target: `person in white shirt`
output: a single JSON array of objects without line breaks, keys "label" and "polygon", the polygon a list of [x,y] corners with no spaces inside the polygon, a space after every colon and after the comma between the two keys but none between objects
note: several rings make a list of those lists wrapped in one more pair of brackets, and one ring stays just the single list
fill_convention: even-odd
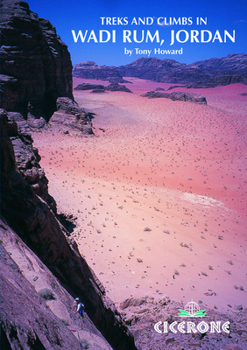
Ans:
[{"label": "person in white shirt", "polygon": [[75,310],[74,314],[75,314],[79,313],[82,318],[83,318],[84,308],[84,304],[80,301],[81,300],[77,297],[74,302],[73,310]]}]

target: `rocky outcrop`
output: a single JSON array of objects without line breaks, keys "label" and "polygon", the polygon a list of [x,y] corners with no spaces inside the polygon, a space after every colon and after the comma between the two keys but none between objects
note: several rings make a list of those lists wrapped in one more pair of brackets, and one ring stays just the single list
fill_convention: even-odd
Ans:
[{"label": "rocky outcrop", "polygon": [[75,89],[76,90],[92,90],[93,93],[98,93],[108,91],[120,91],[132,93],[133,92],[124,85],[121,85],[116,82],[114,83],[112,83],[107,86],[99,85],[95,84],[91,84],[83,83],[78,85]]},{"label": "rocky outcrop", "polygon": [[[82,69],[73,70],[73,75],[79,77],[94,79],[98,79],[107,80],[104,74],[100,75],[101,70],[103,72],[108,68],[112,75],[117,74],[121,77],[133,77],[165,83],[180,84],[193,84],[189,87],[197,87],[197,82],[199,87],[212,87],[220,85],[226,85],[238,82],[245,84],[247,84],[247,54],[231,54],[226,57],[220,58],[215,58],[208,60],[196,62],[188,65],[169,59],[148,58],[146,57],[140,58],[131,63],[124,66],[115,67],[97,66],[94,62],[90,62],[90,65],[84,62],[77,65]],[[95,78],[95,71],[98,71],[97,78]]]},{"label": "rocky outcrop", "polygon": [[121,82],[122,78],[122,76],[116,71],[114,67],[102,66],[97,66],[95,62],[91,61],[85,61],[87,62],[82,62],[75,65],[73,69],[73,76],[88,79],[93,79],[107,81],[112,78],[121,80],[117,82]]},{"label": "rocky outcrop", "polygon": [[62,97],[57,99],[57,110],[52,116],[48,124],[53,128],[54,131],[62,132],[66,134],[77,135],[77,136],[90,135],[94,134],[92,129],[92,125],[91,121],[93,117],[92,114],[79,107],[77,103],[66,97]]},{"label": "rocky outcrop", "polygon": [[[60,223],[47,203],[42,198],[35,194],[35,190],[25,179],[19,170],[15,160],[13,147],[6,130],[15,130],[15,126],[11,127],[10,122],[5,118],[1,118],[1,186],[2,190],[1,197],[1,213],[2,217],[6,222],[18,235],[39,257],[45,264],[57,277],[70,292],[74,296],[80,296],[86,307],[87,313],[93,322],[112,346],[115,349],[123,350],[128,349],[136,349],[133,338],[127,327],[122,320],[112,301],[105,294],[105,290],[84,259],[80,255],[76,243],[68,238],[66,230]],[[18,328],[10,326],[13,332],[18,334]],[[8,313],[14,313],[10,306]],[[26,303],[28,303],[28,296],[25,296]],[[24,316],[22,322],[26,322]],[[7,337],[7,330],[4,335]],[[32,332],[32,340],[34,335]],[[25,339],[28,339],[27,334]]]},{"label": "rocky outcrop", "polygon": [[8,118],[8,113],[4,110],[0,108],[0,117],[2,121],[2,125],[7,131],[8,136],[10,136],[11,143],[10,147],[13,146],[15,158],[15,163],[18,170],[22,175],[27,183],[30,184],[35,193],[48,203],[48,204],[52,209],[55,214],[56,212],[56,203],[53,197],[49,195],[48,190],[48,180],[46,176],[43,168],[41,168],[39,162],[41,158],[40,157],[37,149],[33,145],[33,140],[30,134],[26,133],[18,133],[17,126],[16,122],[11,122]]},{"label": "rocky outcrop", "polygon": [[8,111],[19,112],[26,121],[33,127],[42,127],[56,109],[56,101],[58,97],[68,97],[73,99],[72,90],[72,65],[69,53],[67,47],[61,40],[57,34],[54,26],[47,20],[38,17],[38,15],[30,11],[28,4],[21,0],[1,0],[1,76],[1,107]]},{"label": "rocky outcrop", "polygon": [[163,92],[151,91],[141,95],[142,97],[155,98],[166,98],[170,99],[174,101],[184,101],[202,104],[207,104],[207,102],[206,97],[198,94],[192,93],[177,92],[169,93]]},{"label": "rocky outcrop", "polygon": [[83,83],[78,85],[73,89],[76,90],[82,90],[82,91],[86,90],[101,89],[101,90],[106,88],[105,87],[105,86],[98,84],[91,84],[87,83]]},{"label": "rocky outcrop", "polygon": [[117,83],[112,83],[108,85],[105,90],[110,91],[120,91],[132,93],[133,92],[124,85],[120,85]]}]

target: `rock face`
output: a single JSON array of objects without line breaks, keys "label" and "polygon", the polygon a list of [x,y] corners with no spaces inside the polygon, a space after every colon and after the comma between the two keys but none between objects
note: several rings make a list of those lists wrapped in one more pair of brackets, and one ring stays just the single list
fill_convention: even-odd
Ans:
[{"label": "rock face", "polygon": [[56,203],[53,197],[49,195],[48,190],[48,180],[46,176],[43,168],[41,168],[39,162],[41,158],[40,157],[37,149],[32,146],[33,140],[30,134],[26,133],[18,133],[17,124],[14,122],[9,121],[7,112],[0,108],[0,117],[2,121],[2,124],[10,138],[14,150],[15,160],[16,166],[24,178],[27,183],[30,184],[35,193],[43,199],[50,207],[56,214]]},{"label": "rock face", "polygon": [[170,99],[174,101],[185,101],[202,104],[207,104],[207,102],[206,97],[198,94],[192,93],[176,92],[170,93],[154,91],[150,91],[140,96],[151,98],[166,98]]},{"label": "rock face", "polygon": [[73,99],[72,90],[72,65],[69,53],[67,47],[56,33],[55,27],[47,20],[38,17],[38,15],[30,11],[28,4],[21,0],[1,0],[1,76],[1,107],[9,111],[20,112],[23,117],[28,120],[31,125],[35,126],[35,119],[39,119],[39,126],[49,119],[52,114],[56,109],[56,99],[59,97],[68,97]]},{"label": "rock face", "polygon": [[52,116],[49,123],[55,131],[61,131],[67,134],[75,135],[80,136],[86,135],[90,135],[94,134],[92,128],[92,124],[91,122],[92,116],[90,113],[86,113],[83,109],[79,107],[77,103],[68,98],[64,97],[57,98],[57,110]]},{"label": "rock face", "polygon": [[[117,74],[121,77],[135,77],[154,81],[158,82],[178,84],[193,84],[187,87],[211,87],[230,84],[238,82],[247,84],[247,54],[231,54],[226,57],[200,61],[188,65],[180,63],[174,60],[153,58],[140,58],[131,63],[124,66],[114,67],[97,66],[93,61],[89,67],[85,62],[76,65],[82,69],[74,69],[73,75],[77,77],[106,80],[106,75],[99,73],[106,71],[108,68],[112,75]],[[97,71],[97,78],[96,78],[95,71]]]},{"label": "rock face", "polygon": [[[1,0],[1,70],[2,74],[1,93],[1,106],[5,108],[0,111],[1,131],[1,228],[5,233],[0,245],[2,249],[0,255],[4,268],[1,280],[1,301],[5,304],[1,314],[1,339],[5,349],[81,349],[83,344],[75,339],[61,321],[52,315],[48,308],[27,281],[37,266],[44,264],[50,269],[48,281],[54,281],[54,274],[70,294],[63,292],[71,302],[74,296],[79,296],[85,305],[87,314],[95,325],[115,350],[136,349],[133,337],[112,302],[105,294],[104,288],[84,259],[80,256],[76,243],[68,238],[69,234],[59,221],[56,212],[56,203],[48,192],[48,181],[43,170],[39,164],[40,157],[37,150],[32,146],[33,140],[28,133],[19,131],[28,125],[34,127],[42,127],[55,111],[52,124],[88,133],[92,132],[91,125],[91,115],[82,110],[73,100],[72,89],[72,66],[67,48],[57,35],[55,29],[47,20],[41,19],[29,10],[28,4],[21,0]],[[97,341],[90,349],[112,349],[103,338],[103,343]],[[11,256],[19,255],[18,264],[26,258],[22,272]],[[99,333],[91,323],[90,327],[94,334]],[[14,245],[19,246],[19,251]],[[84,348],[90,348],[85,344]]]},{"label": "rock face", "polygon": [[90,320],[85,313],[83,322],[72,313],[73,298],[61,285],[60,283],[36,255],[23,242],[7,224],[0,220],[1,234],[0,256],[1,266],[1,349],[59,349],[70,350],[72,349],[81,350],[83,345],[90,349],[112,350],[112,347],[106,341]]},{"label": "rock face", "polygon": [[[13,260],[2,244],[0,247],[1,269],[1,342],[2,349],[19,349],[24,348],[24,344],[29,345],[28,349],[46,349],[50,348],[57,349],[80,349],[80,344],[74,336],[60,320],[52,314],[51,310],[47,308],[44,301],[22,274],[18,266]],[[4,237],[11,232],[10,228],[1,221],[1,227]],[[17,237],[10,235],[12,239]],[[12,314],[8,311],[13,310]]]},{"label": "rock face", "polygon": [[[112,346],[115,349],[123,350],[128,349],[136,349],[133,338],[127,327],[122,320],[112,301],[106,297],[104,288],[94,274],[85,261],[80,255],[75,242],[70,240],[64,227],[62,226],[45,200],[35,194],[35,188],[30,185],[25,179],[19,170],[15,160],[13,147],[7,132],[10,129],[12,134],[16,127],[6,120],[6,114],[1,120],[1,214],[3,219],[18,235],[38,256],[71,293],[74,296],[78,295],[86,306],[86,311],[93,322]],[[22,325],[12,324],[8,325],[3,316],[1,320],[5,334],[5,340],[11,337],[9,332],[19,334],[19,327]],[[29,341],[28,333],[23,338],[18,336],[19,342],[25,342],[21,345],[26,348],[25,341]],[[11,315],[14,311],[9,306],[5,311]],[[31,173],[24,175],[32,178],[33,172],[31,167]],[[37,349],[37,345],[41,340],[38,335],[38,343],[31,349]],[[21,159],[22,164],[28,164],[29,158],[25,161]],[[36,163],[37,158],[30,161]],[[28,294],[24,299],[28,302]],[[21,322],[25,323],[24,315]],[[30,339],[34,339],[33,332]],[[14,137],[18,137],[22,138],[22,136],[15,135]],[[42,348],[50,348],[45,345]]]}]

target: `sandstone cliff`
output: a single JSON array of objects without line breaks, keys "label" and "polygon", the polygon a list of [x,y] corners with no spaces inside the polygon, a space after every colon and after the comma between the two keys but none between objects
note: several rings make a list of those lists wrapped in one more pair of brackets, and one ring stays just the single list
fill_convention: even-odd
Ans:
[{"label": "sandstone cliff", "polygon": [[72,90],[72,65],[69,53],[67,47],[61,40],[57,34],[55,28],[48,20],[40,18],[30,10],[28,4],[21,0],[1,0],[0,6],[1,16],[1,82],[1,107],[9,111],[20,112],[23,117],[33,126],[37,126],[37,118],[39,122],[38,126],[42,126],[50,117],[56,109],[56,99],[59,97],[68,97],[73,99]]},{"label": "sandstone cliff", "polygon": [[26,245],[7,224],[0,220],[1,236],[0,254],[1,262],[1,348],[6,350],[13,349],[38,349],[42,350],[49,349],[79,350],[87,348],[92,349],[111,350],[112,348],[106,341],[87,316],[86,314],[83,321],[72,313],[71,306],[73,303],[73,297],[65,290],[54,276],[36,255]]},{"label": "sandstone cliff", "polygon": [[[30,136],[16,133],[17,126],[8,120],[7,112],[2,111],[1,118],[1,213],[3,221],[14,230],[24,243],[28,245],[73,296],[79,295],[86,306],[86,311],[89,317],[114,349],[135,349],[133,337],[112,302],[105,294],[104,288],[85,261],[80,255],[75,242],[69,239],[66,230],[60,223],[51,208],[44,199],[48,191],[41,191],[39,196],[34,192],[38,192],[39,183],[45,175],[40,178],[38,173],[43,171],[38,164],[39,157],[37,151],[33,150]],[[30,338],[30,333],[24,324],[28,323],[28,318],[12,317],[17,311],[13,301],[1,316],[1,321],[5,339],[11,344],[13,331],[24,348],[31,340],[36,345],[41,343],[44,348],[48,348],[43,341],[34,328]],[[39,299],[26,295],[26,307],[30,309],[35,301],[39,304]],[[13,147],[8,132],[16,145],[15,149],[21,151],[16,163]],[[1,290],[3,294],[9,283],[4,277],[1,282],[5,285]],[[6,246],[9,239],[5,239],[5,249],[9,253],[11,248]],[[18,301],[24,296],[19,293]],[[30,141],[26,143],[20,140],[26,139]],[[27,173],[26,165],[27,163],[30,171]],[[5,252],[0,258],[5,260]],[[17,240],[12,238],[12,245]],[[31,347],[29,343],[30,349],[35,349],[35,345]],[[56,332],[51,336],[56,338]],[[61,350],[66,348],[60,345]]]},{"label": "sandstone cliff", "polygon": [[[66,46],[57,35],[54,27],[46,20],[31,12],[27,3],[21,0],[1,0],[1,109],[0,113],[1,127],[1,249],[0,257],[2,262],[1,293],[2,308],[1,317],[1,342],[5,349],[15,348],[36,349],[82,349],[82,344],[65,328],[66,324],[77,324],[75,319],[70,314],[69,308],[74,296],[80,296],[86,307],[86,323],[77,325],[76,329],[84,332],[84,338],[91,339],[88,349],[136,349],[133,338],[111,300],[106,297],[104,288],[85,261],[80,255],[75,242],[69,239],[67,230],[62,226],[56,213],[56,201],[48,194],[48,180],[43,169],[39,166],[40,157],[31,137],[25,130],[31,127],[42,127],[51,117],[50,126],[56,131],[65,128],[81,134],[92,133],[91,115],[79,107],[73,100],[72,87],[72,67],[69,53]],[[63,322],[56,311],[56,306],[45,303],[39,293],[40,285],[34,282],[41,281],[40,275],[31,277],[29,273],[37,273],[37,266],[46,272],[44,279],[49,286],[56,300],[66,308],[67,321]]]}]

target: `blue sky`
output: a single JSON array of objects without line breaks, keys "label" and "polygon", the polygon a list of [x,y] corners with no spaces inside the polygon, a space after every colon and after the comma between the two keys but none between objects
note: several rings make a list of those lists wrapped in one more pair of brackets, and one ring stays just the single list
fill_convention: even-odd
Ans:
[{"label": "blue sky", "polygon": [[[195,1],[173,0],[100,0],[73,0],[69,1],[61,0],[28,0],[29,8],[40,16],[48,19],[56,28],[58,34],[67,45],[71,55],[73,65],[82,61],[94,61],[99,65],[121,65],[129,63],[136,59],[148,55],[136,53],[136,48],[142,50],[151,50],[150,57],[173,59],[186,64],[214,57],[224,57],[231,53],[247,53],[247,0],[199,0]],[[180,30],[187,31],[190,36],[191,30],[198,30],[200,39],[201,30],[211,31],[213,38],[217,29],[224,40],[224,29],[232,35],[235,29],[235,40],[234,44],[228,37],[225,44],[216,39],[214,43],[191,43],[190,39],[184,43],[180,43],[175,40],[174,45],[170,45],[172,29],[175,34]],[[83,36],[88,29],[85,42],[89,39],[89,35],[93,29],[97,39],[99,42],[99,30],[108,30],[112,35],[112,30],[116,30],[116,43],[111,42],[105,43],[96,43],[92,40],[83,43],[79,40],[75,44],[71,30],[75,30],[76,36],[81,29]],[[159,30],[159,39],[165,41],[161,46],[158,42],[139,43],[133,42],[133,30],[137,30],[137,39],[141,41],[142,29],[145,35],[148,29],[152,36]],[[158,25],[156,20],[161,17],[169,19],[171,17],[179,18],[186,17],[192,19],[193,25]],[[101,17],[127,17],[128,25],[106,25],[101,22]],[[143,19],[149,17],[153,20],[153,25],[130,25],[134,17]],[[163,50],[182,50],[183,54],[171,55],[162,55],[154,52],[155,48]],[[132,30],[131,43],[123,43],[123,30]],[[206,25],[195,25],[197,16],[208,20]],[[182,42],[185,38],[185,32],[181,32],[179,38]],[[133,50],[132,56],[124,54],[125,50]],[[206,32],[205,40],[209,37]],[[107,37],[105,32],[103,37]]]}]

